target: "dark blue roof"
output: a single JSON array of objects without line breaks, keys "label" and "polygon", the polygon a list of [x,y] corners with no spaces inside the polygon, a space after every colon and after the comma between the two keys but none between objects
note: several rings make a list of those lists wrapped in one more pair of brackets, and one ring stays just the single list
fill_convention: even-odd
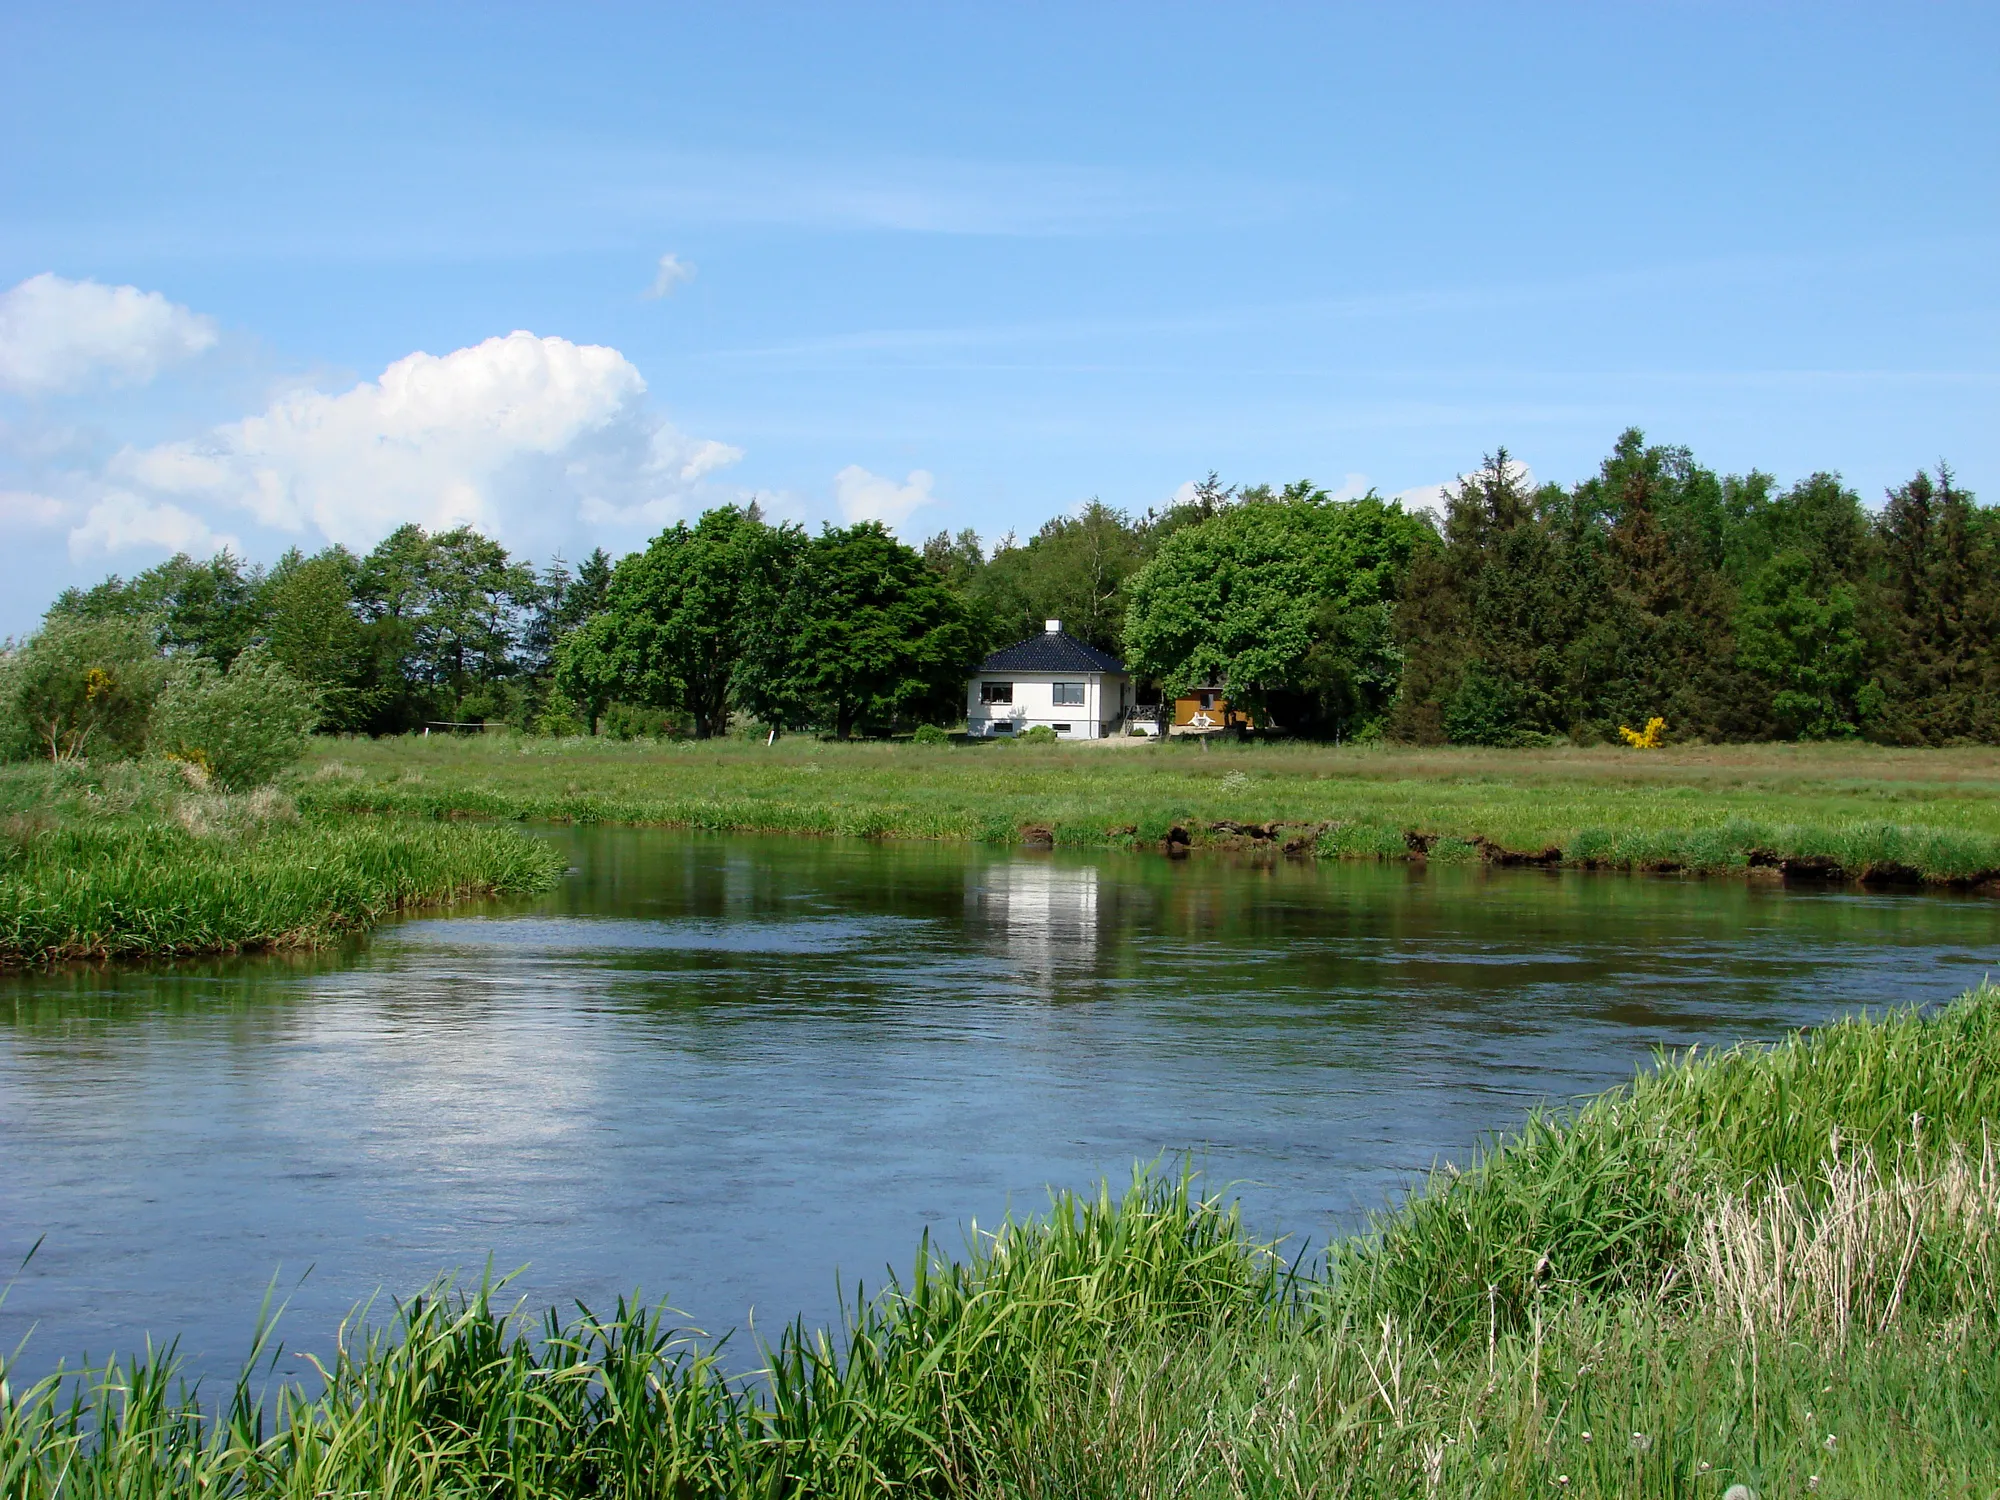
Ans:
[{"label": "dark blue roof", "polygon": [[993,653],[980,664],[979,672],[1086,672],[1123,673],[1125,669],[1118,659],[1064,632],[1053,632],[1033,637]]}]

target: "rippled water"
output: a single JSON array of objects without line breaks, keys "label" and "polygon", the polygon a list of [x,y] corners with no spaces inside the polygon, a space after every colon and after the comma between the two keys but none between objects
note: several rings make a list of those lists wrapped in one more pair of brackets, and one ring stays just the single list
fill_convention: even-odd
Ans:
[{"label": "rippled water", "polygon": [[955,1245],[966,1223],[1040,1205],[1046,1184],[1084,1185],[1162,1152],[1197,1151],[1214,1180],[1238,1182],[1258,1225],[1324,1241],[1438,1158],[1516,1121],[1530,1102],[1591,1092],[1627,1077],[1657,1046],[1765,1037],[1863,1005],[1948,998],[2000,965],[2000,906],[1991,901],[1525,871],[1006,852],[960,847],[564,830],[576,872],[548,899],[398,925],[334,955],[7,979],[0,988],[0,1258],[21,1269],[0,1313],[7,1348],[32,1328],[29,1368],[176,1336],[196,1369],[233,1370],[274,1276],[291,1347],[323,1348],[343,1311],[377,1290],[403,1294],[442,1269],[516,1271],[530,1301],[663,1296],[709,1330],[831,1317],[837,1282],[906,1267],[926,1226]]}]

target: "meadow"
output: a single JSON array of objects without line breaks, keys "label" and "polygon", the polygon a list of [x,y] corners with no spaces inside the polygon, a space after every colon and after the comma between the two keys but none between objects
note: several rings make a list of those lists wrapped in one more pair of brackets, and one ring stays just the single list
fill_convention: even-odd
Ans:
[{"label": "meadow", "polygon": [[290,794],[274,786],[236,795],[214,790],[171,764],[47,765],[0,766],[0,964],[163,957],[318,947],[369,927],[391,914],[485,895],[530,893],[546,889],[561,875],[562,863],[546,846],[507,829],[396,819],[303,817]]},{"label": "meadow", "polygon": [[2000,991],[1986,986],[1941,1009],[1853,1019],[1773,1046],[1677,1057],[1575,1110],[1535,1116],[1463,1171],[1441,1171],[1362,1235],[1322,1252],[1262,1241],[1186,1174],[1140,1171],[1129,1191],[1055,1196],[1045,1215],[979,1233],[955,1256],[924,1242],[907,1277],[854,1304],[839,1329],[784,1331],[751,1379],[725,1377],[714,1341],[678,1329],[666,1309],[623,1304],[603,1315],[524,1317],[499,1286],[436,1287],[351,1322],[309,1386],[274,1381],[274,1330],[234,1388],[203,1395],[176,1387],[171,1350],[0,1391],[0,1494],[31,1500],[67,1495],[960,1496],[1715,1496],[1992,1496],[2000,1485],[2000,1214]]},{"label": "meadow", "polygon": [[1974,886],[2000,880],[2000,749],[1895,750],[1855,743],[1637,750],[1621,748],[1505,750],[1115,741],[1065,745],[838,743],[809,739],[632,742],[497,736],[318,740],[296,787],[301,808],[329,812],[645,824],[692,829],[1093,846],[1262,845],[1333,857],[1521,860],[1596,868],[1832,877]]}]

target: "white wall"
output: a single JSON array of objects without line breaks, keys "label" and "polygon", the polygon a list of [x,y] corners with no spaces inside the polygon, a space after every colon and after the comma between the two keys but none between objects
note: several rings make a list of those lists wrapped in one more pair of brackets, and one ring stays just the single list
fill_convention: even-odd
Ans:
[{"label": "white wall", "polygon": [[[995,722],[1012,722],[1016,734],[1039,724],[1070,724],[1067,737],[1097,738],[1112,730],[1122,710],[1121,688],[1129,698],[1128,679],[1121,674],[1085,673],[988,673],[972,679],[968,687],[967,717],[969,734],[987,734]],[[981,703],[982,683],[989,681],[1013,683],[1013,703],[1005,705]],[[1056,705],[1052,699],[1056,682],[1083,683],[1085,702],[1081,705]]]}]

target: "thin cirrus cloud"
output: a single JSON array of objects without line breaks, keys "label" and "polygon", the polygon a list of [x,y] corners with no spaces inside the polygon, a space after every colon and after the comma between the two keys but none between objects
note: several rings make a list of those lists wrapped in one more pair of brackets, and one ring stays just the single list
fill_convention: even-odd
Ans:
[{"label": "thin cirrus cloud", "polygon": [[680,260],[677,254],[667,253],[660,257],[654,279],[643,295],[649,300],[659,300],[671,295],[678,286],[693,279],[696,273],[696,267]]},{"label": "thin cirrus cloud", "polygon": [[106,468],[86,517],[69,535],[73,557],[143,546],[197,550],[200,526],[218,537],[225,517],[241,517],[273,532],[319,536],[358,550],[408,521],[434,529],[468,523],[520,550],[560,545],[582,527],[654,523],[683,509],[702,479],[742,457],[734,446],[686,436],[645,404],[646,382],[618,350],[518,331],[440,356],[417,352],[391,363],[379,377],[336,394],[307,389],[282,396],[262,412],[213,429],[197,439],[121,451]]},{"label": "thin cirrus cloud", "polygon": [[201,355],[219,341],[215,322],[152,292],[128,285],[109,286],[90,280],[72,280],[45,271],[0,294],[0,388],[31,396],[72,393],[94,387],[148,383],[167,367]]}]

